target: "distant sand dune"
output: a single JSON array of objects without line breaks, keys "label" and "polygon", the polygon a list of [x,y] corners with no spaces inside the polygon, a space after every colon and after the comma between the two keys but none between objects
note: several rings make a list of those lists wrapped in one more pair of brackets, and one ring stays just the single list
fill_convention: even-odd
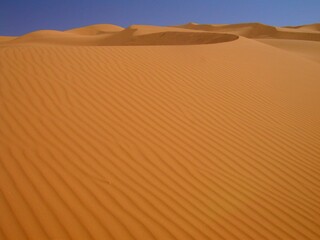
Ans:
[{"label": "distant sand dune", "polygon": [[95,24],[97,25],[93,25],[77,28],[65,31],[66,32],[78,34],[83,35],[94,35],[108,33],[115,33],[123,30],[124,28],[121,27],[116,25],[108,24]]},{"label": "distant sand dune", "polygon": [[313,29],[320,27],[316,24],[304,28],[301,26],[295,31],[292,29],[269,26],[264,24],[256,23],[229,24],[219,24],[221,25],[213,24],[200,24],[190,23],[185,25],[175,26],[176,27],[198,30],[229,33],[249,38],[267,38],[286,39],[307,40],[316,41],[320,41],[320,33],[315,32],[311,31],[307,32],[301,32],[300,29],[315,30]]},{"label": "distant sand dune", "polygon": [[225,42],[237,40],[240,36],[248,38],[263,39],[267,38],[272,39],[288,39],[299,40],[320,41],[320,33],[313,31],[318,25],[314,24],[305,27],[311,31],[302,30],[304,26],[288,28],[290,27],[279,28],[258,23],[226,24],[203,24],[189,23],[184,25],[166,27],[143,25],[133,25],[125,29],[116,25],[106,24],[100,24],[73,29],[62,32],[53,30],[41,30],[26,34],[20,37],[14,38],[4,37],[0,38],[0,43],[8,45],[13,44],[39,44],[62,45],[87,46],[114,46],[147,45],[190,45],[209,44]]},{"label": "distant sand dune", "polygon": [[235,35],[203,32],[193,32],[185,31],[187,32],[175,31],[161,31],[152,33],[142,34],[137,34],[135,29],[128,29],[115,35],[106,40],[106,45],[125,45],[129,46],[140,45],[190,45],[209,44],[225,42],[233,41],[238,39],[239,37]]},{"label": "distant sand dune", "polygon": [[112,25],[95,25],[91,26],[69,30],[64,32],[51,30],[42,30],[33,32],[3,43],[8,44],[33,44],[68,45],[107,46],[119,46],[142,45],[180,45],[203,44],[208,44],[232,41],[238,39],[238,36],[230,34],[212,33],[195,31],[169,27],[159,27],[134,25],[122,31],[120,27]]},{"label": "distant sand dune", "polygon": [[285,28],[290,28],[304,30],[311,31],[309,30],[314,31],[320,31],[320,24],[318,23],[316,24],[310,24],[308,25],[296,26],[293,27],[291,26]]},{"label": "distant sand dune", "polygon": [[228,24],[217,25],[211,24],[203,24],[189,23],[189,24],[177,26],[183,28],[199,30],[217,32],[227,32],[235,34],[242,36],[251,38],[255,37],[264,36],[274,35],[277,31],[275,27],[257,23],[232,24],[228,25]]},{"label": "distant sand dune", "polygon": [[198,29],[134,25],[124,30],[109,24],[64,31],[38,31],[13,39],[0,40],[0,185],[0,239],[17,240],[29,239],[42,240],[60,239],[67,240],[186,239],[240,240],[277,239],[320,240],[320,69],[317,54],[319,41],[270,39],[274,32],[279,32],[278,28],[244,24],[237,26],[224,26],[229,32]]}]

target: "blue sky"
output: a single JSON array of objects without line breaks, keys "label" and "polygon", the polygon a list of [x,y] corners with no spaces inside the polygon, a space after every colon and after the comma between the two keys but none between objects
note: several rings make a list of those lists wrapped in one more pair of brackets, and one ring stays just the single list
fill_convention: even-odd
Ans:
[{"label": "blue sky", "polygon": [[288,25],[299,25],[311,23],[320,22],[320,0],[111,0],[0,0],[0,35],[20,35],[33,31],[43,29],[50,29],[61,30],[93,24],[100,23],[111,23],[125,27],[134,24],[169,25],[181,24],[189,22],[208,23],[229,23],[252,22],[261,22],[267,24],[279,26]]}]

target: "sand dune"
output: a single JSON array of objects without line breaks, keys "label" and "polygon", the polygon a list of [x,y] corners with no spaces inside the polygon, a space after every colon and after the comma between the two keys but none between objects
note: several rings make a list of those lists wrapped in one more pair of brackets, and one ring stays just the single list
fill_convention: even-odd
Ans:
[{"label": "sand dune", "polygon": [[100,24],[73,29],[65,31],[47,30],[43,30],[32,32],[16,38],[10,38],[4,37],[0,38],[0,43],[8,45],[13,44],[40,44],[63,45],[86,46],[121,46],[144,45],[190,45],[209,44],[225,42],[237,40],[240,36],[248,38],[261,39],[286,39],[297,40],[320,41],[320,33],[313,31],[318,26],[317,24],[305,26],[306,30],[302,27],[290,27],[279,28],[258,23],[253,23],[233,24],[229,25],[225,24],[203,24],[189,23],[184,25],[166,27],[143,25],[133,25],[125,29],[116,25],[106,24]]},{"label": "sand dune", "polygon": [[0,36],[0,44],[6,42],[10,41],[15,39],[17,37],[5,36]]},{"label": "sand dune", "polygon": [[268,44],[272,46],[298,54],[306,58],[320,63],[320,40],[319,42],[315,41],[292,40],[274,39],[259,39],[259,41]]},{"label": "sand dune", "polygon": [[180,29],[168,27],[160,27],[144,26],[134,25],[116,34],[111,37],[106,41],[106,45],[124,45],[128,46],[139,45],[190,45],[209,44],[225,42],[237,40],[239,37],[235,35],[229,34],[214,33],[194,31],[190,30]]},{"label": "sand dune", "polygon": [[3,44],[45,44],[56,45],[107,46],[118,46],[141,45],[181,45],[204,44],[208,44],[232,41],[238,39],[238,35],[229,34],[202,32],[178,28],[168,27],[162,27],[138,25],[132,25],[126,29],[113,25],[101,24],[64,31],[44,30],[36,31],[11,40],[6,38]]},{"label": "sand dune", "polygon": [[320,240],[320,69],[313,50],[318,48],[318,42],[294,40],[249,39],[263,36],[264,29],[273,32],[279,29],[259,25],[255,33],[250,25],[226,26],[230,31],[160,27],[135,25],[123,30],[106,25],[102,28],[90,27],[65,32],[43,31],[33,33],[0,43],[0,82],[1,86],[0,163],[0,239],[16,240],[31,239],[75,239],[79,240],[96,239],[239,239],[279,239]]},{"label": "sand dune", "polygon": [[66,32],[78,34],[83,35],[94,35],[108,33],[115,33],[123,30],[125,29],[121,27],[116,25],[108,24],[95,24],[97,25],[93,25],[77,28],[65,31]]},{"label": "sand dune", "polygon": [[201,30],[205,31],[222,32],[226,32],[250,38],[258,37],[263,36],[268,36],[273,35],[278,31],[275,27],[262,24],[258,23],[254,23],[234,24],[223,24],[219,25],[213,24],[202,24],[190,23],[184,25],[176,26],[179,27],[189,29]]},{"label": "sand dune", "polygon": [[[271,26],[259,23],[252,23],[230,24],[202,24],[190,23],[185,25],[175,26],[175,27],[198,30],[217,32],[230,33],[249,38],[265,38],[288,39],[303,40],[320,41],[320,33],[312,31],[306,31],[304,30],[308,30],[318,28],[317,24],[299,27],[295,28],[291,28],[285,27],[283,28]],[[304,31],[301,31],[302,28]]]},{"label": "sand dune", "polygon": [[320,24],[318,23],[316,24],[303,25],[299,26],[289,26],[285,28],[288,28],[297,29],[311,31],[320,31]]}]

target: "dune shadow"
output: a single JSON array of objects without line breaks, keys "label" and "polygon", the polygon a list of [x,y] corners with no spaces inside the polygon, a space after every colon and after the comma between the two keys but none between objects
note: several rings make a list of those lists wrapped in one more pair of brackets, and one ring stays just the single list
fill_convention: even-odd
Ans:
[{"label": "dune shadow", "polygon": [[223,33],[201,32],[190,32],[168,31],[164,31],[153,33],[136,34],[136,29],[126,29],[126,30],[113,34],[108,33],[92,35],[85,35],[73,34],[68,32],[50,31],[52,30],[38,31],[24,35],[6,43],[10,45],[17,44],[43,44],[56,45],[79,46],[149,46],[190,45],[213,44],[233,41],[238,39],[240,37],[233,34]]},{"label": "dune shadow", "polygon": [[114,36],[115,39],[112,37],[106,40],[105,44],[106,46],[110,45],[117,46],[158,46],[167,45],[165,46],[172,45],[192,45],[213,44],[233,41],[238,39],[239,36],[231,34],[210,33],[204,32],[156,32],[158,33],[144,34],[145,35],[132,36],[125,38],[121,38],[123,40],[117,41],[118,36]]}]

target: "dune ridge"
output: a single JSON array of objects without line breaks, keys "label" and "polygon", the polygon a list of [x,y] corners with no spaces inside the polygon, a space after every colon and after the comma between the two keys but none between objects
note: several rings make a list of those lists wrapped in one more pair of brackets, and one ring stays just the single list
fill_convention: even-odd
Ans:
[{"label": "dune ridge", "polygon": [[43,30],[32,32],[8,41],[4,42],[4,44],[35,44],[67,45],[102,46],[123,46],[146,45],[178,45],[209,44],[233,41],[239,38],[238,36],[230,34],[212,33],[204,32],[168,27],[160,27],[137,25],[130,26],[126,29],[113,25],[101,24],[64,31]]},{"label": "dune ridge", "polygon": [[286,39],[305,40],[316,41],[320,41],[320,33],[312,31],[300,31],[300,29],[308,30],[318,28],[318,24],[304,26],[298,27],[293,27],[289,29],[288,27],[276,27],[263,24],[259,23],[251,23],[229,24],[203,24],[189,23],[184,25],[174,26],[175,27],[189,29],[217,32],[230,33],[249,38],[267,38]]},{"label": "dune ridge", "polygon": [[96,25],[91,25],[73,29],[67,30],[65,32],[78,34],[83,35],[93,35],[109,33],[115,33],[123,30],[125,29],[121,27],[116,25],[110,24],[94,24]]},{"label": "dune ridge", "polygon": [[97,24],[63,31],[49,30],[41,30],[29,33],[19,37],[13,38],[4,37],[0,38],[0,44],[4,45],[17,44],[40,44],[63,45],[98,46],[123,46],[146,45],[190,45],[209,44],[233,41],[241,37],[257,39],[288,39],[297,40],[320,41],[320,33],[314,30],[319,28],[317,24],[295,27],[276,27],[258,23],[224,24],[203,24],[189,23],[184,25],[161,27],[163,26],[137,25],[132,25],[125,29],[119,26],[108,24]]},{"label": "dune ridge", "polygon": [[[0,101],[1,105],[0,126],[0,239],[12,240],[23,239],[103,240],[108,239],[201,239],[234,240],[277,239],[320,240],[320,80],[320,68],[313,52],[318,46],[316,41],[272,39],[258,39],[241,36],[245,26],[228,33],[170,27],[158,27],[135,25],[123,30],[108,24],[65,32],[41,31],[0,43]],[[260,31],[252,33],[249,26],[248,36],[262,36]]]},{"label": "dune ridge", "polygon": [[288,26],[284,28],[290,28],[303,30],[320,31],[320,24],[318,23],[314,23],[316,24],[312,24],[297,26]]}]

